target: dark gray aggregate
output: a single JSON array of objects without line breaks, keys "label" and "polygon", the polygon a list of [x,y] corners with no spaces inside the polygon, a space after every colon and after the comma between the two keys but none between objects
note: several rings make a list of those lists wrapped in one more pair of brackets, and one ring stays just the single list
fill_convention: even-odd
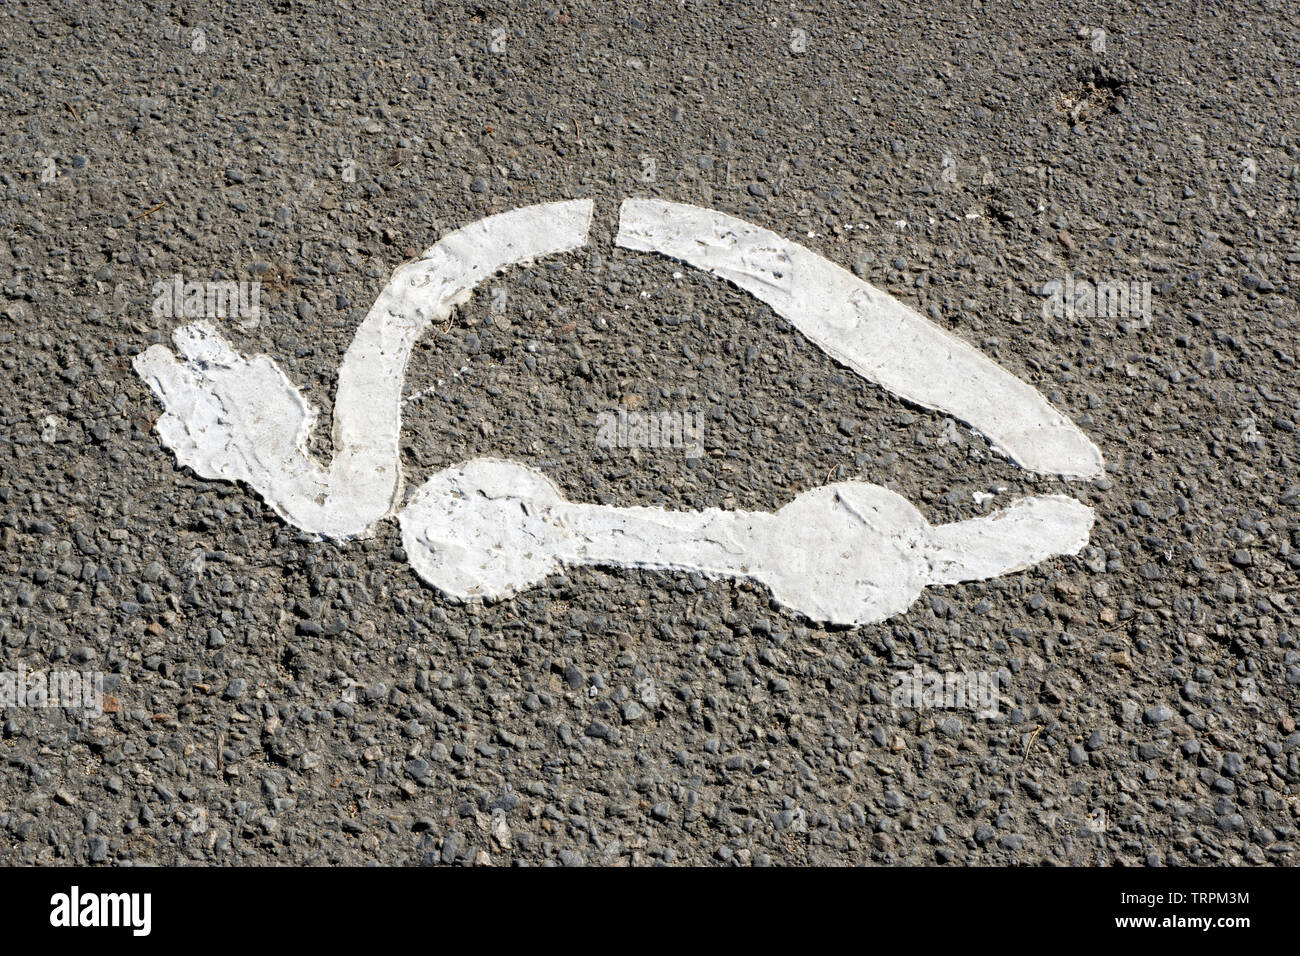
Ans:
[{"label": "dark gray aggregate", "polygon": [[[98,720],[55,709],[8,708],[0,716],[0,864],[597,865],[983,864],[1294,865],[1300,785],[1300,556],[1298,232],[1296,11],[1285,4],[1157,2],[1101,11],[1058,2],[765,5],[555,3],[88,4],[41,0],[0,5],[0,670],[100,669],[107,712]],[[169,278],[261,280],[264,316],[254,328],[227,319],[221,331],[245,354],[268,353],[321,410],[312,449],[329,460],[331,399],[343,350],[393,269],[457,226],[525,204],[584,196],[597,202],[591,245],[496,277],[421,343],[408,371],[402,454],[409,486],[477,454],[511,458],[545,471],[574,501],[770,510],[826,482],[862,478],[905,494],[935,523],[972,517],[1028,494],[1071,492],[1098,514],[1088,549],[996,580],[928,590],[905,614],[869,628],[823,627],[778,607],[762,587],[677,573],[577,569],[503,602],[464,606],[424,587],[407,564],[395,521],[367,540],[321,543],[284,524],[249,490],[181,470],[152,429],[161,409],[129,362],[181,323],[151,314],[152,283]],[[984,439],[859,380],[746,293],[673,262],[613,246],[618,201],[648,195],[720,209],[796,240],[893,294],[1039,388],[1102,448],[1107,475],[1083,484],[1033,477],[991,453]],[[924,670],[1006,672],[999,717],[892,705],[893,673]],[[595,415],[619,407],[702,411],[705,450],[598,448]],[[1151,281],[1151,317],[1044,318],[1045,289],[1064,276]],[[1105,28],[1105,52],[1092,50],[1089,27]]]}]

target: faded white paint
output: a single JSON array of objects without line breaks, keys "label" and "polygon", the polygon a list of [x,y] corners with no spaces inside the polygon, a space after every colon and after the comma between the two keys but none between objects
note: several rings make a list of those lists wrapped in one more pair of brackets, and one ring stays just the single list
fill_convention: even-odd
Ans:
[{"label": "faded white paint", "polygon": [[135,367],[167,408],[156,429],[180,462],[204,477],[247,482],[284,519],[302,530],[339,539],[359,535],[392,512],[403,489],[399,452],[401,396],[407,363],[418,338],[432,323],[445,321],[454,307],[466,301],[478,284],[506,266],[579,247],[586,242],[592,211],[589,199],[531,206],[483,219],[446,236],[418,259],[398,268],[361,325],[342,362],[334,405],[334,458],[328,469],[309,456],[306,446],[316,420],[315,411],[269,356],[241,357],[209,323],[196,323],[179,328],[173,335],[182,360],[164,346],[154,346],[135,358]]},{"label": "faded white paint", "polygon": [[662,253],[725,279],[759,298],[835,359],[900,397],[924,407],[941,410],[970,424],[1027,470],[1073,478],[1095,477],[1102,471],[1102,456],[1094,444],[1033,387],[1007,372],[970,345],[938,327],[896,299],[813,252],[774,233],[716,211],[655,200],[628,199],[622,204],[617,244],[630,249]]},{"label": "faded white paint", "polygon": [[1077,553],[1087,542],[1093,520],[1092,510],[1067,496],[1026,498],[993,515],[932,527],[906,499],[882,487],[860,482],[835,483],[806,492],[775,512],[673,511],[650,507],[619,508],[568,502],[544,474],[509,461],[477,459],[440,472],[422,486],[399,516],[407,556],[418,575],[449,596],[462,600],[503,598],[540,583],[566,566],[597,565],[696,571],[711,577],[737,577],[761,583],[783,604],[817,620],[852,625],[875,623],[907,609],[926,585],[983,579],[1021,569],[1056,555]]}]

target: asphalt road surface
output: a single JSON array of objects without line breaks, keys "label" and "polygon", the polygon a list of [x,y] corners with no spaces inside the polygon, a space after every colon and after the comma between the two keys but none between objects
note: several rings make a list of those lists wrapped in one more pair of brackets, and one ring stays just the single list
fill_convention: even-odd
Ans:
[{"label": "asphalt road surface", "polygon": [[[1298,860],[1300,461],[1297,22],[1293,5],[1157,2],[1124,12],[1096,3],[682,4],[74,3],[49,0],[0,5],[0,864],[947,864],[1293,865]],[[308,450],[325,464],[338,452],[334,405],[344,353],[393,273],[453,230],[523,206],[593,200],[587,244],[492,274],[417,340],[400,383],[403,495],[470,458],[500,458],[541,472],[567,501],[590,506],[770,512],[828,483],[871,482],[905,498],[931,526],[992,516],[1023,497],[1069,495],[1093,512],[1086,546],[983,581],[930,585],[905,611],[859,626],[799,612],[760,581],[687,569],[577,563],[503,599],[463,601],[423,581],[391,515],[355,535],[316,536],[280,516],[259,490],[187,467],[156,426],[165,408],[132,359],[200,319],[241,356],[267,355],[316,412]],[[767,301],[681,261],[616,244],[621,201],[631,197],[688,204],[741,219],[850,271],[1033,387],[1101,452],[1100,474],[1073,480],[1025,470],[959,415],[901,399],[820,348]],[[776,563],[806,559],[813,526],[784,532]],[[927,366],[926,353],[886,338],[883,351]]]}]

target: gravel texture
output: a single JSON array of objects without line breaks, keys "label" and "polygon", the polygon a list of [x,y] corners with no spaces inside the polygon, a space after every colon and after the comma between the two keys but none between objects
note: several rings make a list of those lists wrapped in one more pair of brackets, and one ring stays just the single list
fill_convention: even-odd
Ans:
[{"label": "gravel texture", "polygon": [[[541,4],[43,3],[0,6],[0,669],[104,671],[105,715],[10,707],[0,717],[0,864],[1295,864],[1300,770],[1298,323],[1296,13],[1286,4],[1148,3],[1135,13],[1071,3],[936,3],[884,12],[876,5]],[[988,582],[928,590],[906,613],[874,627],[826,629],[775,606],[763,588],[684,574],[582,569],[497,604],[463,606],[423,586],[404,560],[396,521],[361,541],[320,543],[283,524],[252,492],[181,471],[151,428],[162,410],[129,363],[181,322],[151,313],[155,281],[260,280],[264,314],[256,324],[225,320],[221,331],[245,354],[270,354],[321,410],[313,449],[328,461],[330,401],[342,352],[392,270],[456,226],[524,204],[585,196],[597,201],[591,245],[494,278],[419,347],[408,374],[404,458],[409,487],[476,454],[509,458],[542,470],[575,502],[771,510],[826,482],[860,477],[904,494],[934,523],[975,516],[1027,494],[1070,492],[1097,511],[1086,551]],[[677,263],[613,246],[618,201],[647,195],[719,209],[795,239],[895,295],[1039,388],[1103,450],[1108,474],[1093,483],[1034,479],[943,416],[907,406],[837,365],[754,298]],[[595,417],[616,408],[702,411],[705,450],[600,448]],[[1002,673],[996,720],[959,708],[895,706],[894,674],[924,671]],[[1045,317],[1048,284],[1067,276],[1151,282],[1151,315]]]}]

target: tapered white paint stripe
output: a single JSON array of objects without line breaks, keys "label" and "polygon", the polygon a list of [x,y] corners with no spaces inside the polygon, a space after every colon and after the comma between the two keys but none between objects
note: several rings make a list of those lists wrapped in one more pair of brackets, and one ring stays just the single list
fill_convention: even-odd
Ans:
[{"label": "tapered white paint stripe", "polygon": [[629,198],[621,206],[617,244],[630,249],[662,253],[730,281],[762,300],[836,360],[909,402],[943,411],[970,424],[1021,466],[1032,471],[1072,478],[1094,477],[1102,471],[1102,457],[1096,446],[1033,387],[999,367],[975,348],[933,324],[901,302],[805,247],[731,216],[691,205]]},{"label": "tapered white paint stripe", "polygon": [[135,358],[135,367],[167,409],[156,428],[179,461],[204,477],[246,482],[287,522],[308,532],[342,539],[360,534],[391,513],[403,491],[400,462],[401,396],[407,364],[418,337],[434,322],[443,322],[480,282],[504,267],[585,245],[594,204],[584,200],[530,206],[486,218],[447,235],[417,260],[398,268],[361,325],[342,362],[334,408],[334,460],[327,470],[307,454],[307,443],[316,419],[315,411],[269,356],[242,357],[210,324],[198,323],[178,329],[173,335],[182,359],[163,346],[153,346]]},{"label": "tapered white paint stripe", "polygon": [[407,557],[422,579],[459,600],[503,598],[540,583],[566,566],[589,565],[687,570],[713,577],[739,577],[766,585],[779,602],[815,620],[850,625],[872,624],[907,609],[927,585],[988,578],[1023,568],[1055,555],[1077,553],[1087,542],[1094,517],[1090,509],[1070,497],[1052,496],[1021,500],[1008,509],[985,517],[932,528],[906,499],[877,485],[855,482],[828,485],[802,494],[776,512],[674,511],[648,507],[619,508],[568,502],[543,474],[515,463],[491,459],[477,459],[437,474],[421,487],[399,515]]}]

